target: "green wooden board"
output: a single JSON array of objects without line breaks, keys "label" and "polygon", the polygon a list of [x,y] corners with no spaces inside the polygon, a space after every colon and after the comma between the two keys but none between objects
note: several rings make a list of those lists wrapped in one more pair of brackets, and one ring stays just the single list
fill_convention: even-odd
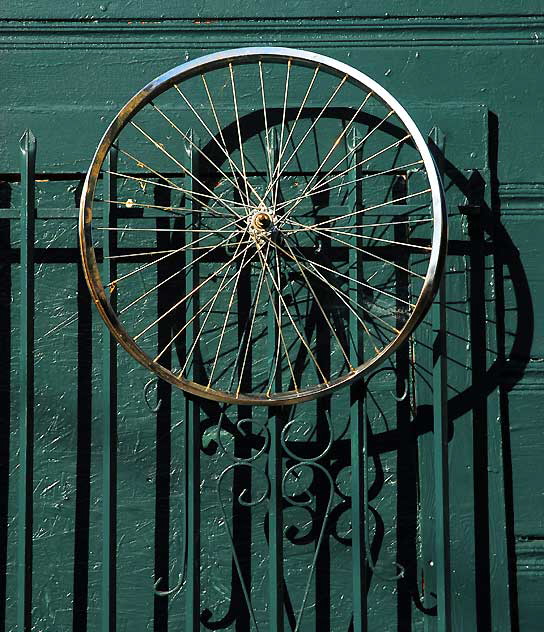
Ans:
[{"label": "green wooden board", "polygon": [[[217,478],[231,461],[217,448],[217,406],[191,407],[180,392],[152,385],[149,404],[163,403],[154,413],[142,394],[150,375],[123,351],[112,352],[86,289],[79,263],[76,222],[82,179],[100,135],[118,110],[137,89],[168,68],[205,53],[235,46],[282,45],[319,51],[362,69],[398,97],[426,135],[437,129],[443,136],[443,167],[451,232],[445,279],[448,383],[452,630],[541,632],[544,579],[544,496],[542,491],[543,315],[542,251],[544,200],[541,148],[544,143],[542,70],[544,29],[541,3],[348,2],[296,2],[284,7],[268,2],[118,2],[54,3],[32,0],[0,7],[0,314],[0,419],[0,632],[18,630],[22,609],[34,629],[48,631],[223,629],[241,632],[255,628],[246,609],[216,488]],[[309,588],[308,607],[299,630],[349,631],[353,608],[362,608],[368,631],[436,631],[436,531],[431,392],[426,385],[432,365],[432,325],[427,318],[417,331],[411,398],[397,402],[404,384],[389,371],[374,378],[366,411],[370,421],[370,531],[377,572],[364,573],[365,594],[353,593],[353,531],[350,518],[353,485],[349,472],[353,438],[349,427],[359,419],[345,391],[326,403],[301,404],[292,438],[316,453],[327,443],[327,413],[332,420],[335,448],[322,462],[336,474],[332,516]],[[229,473],[225,481],[229,511],[259,630],[272,630],[270,605],[287,594],[286,606],[274,625],[294,629],[328,496],[326,478],[320,479],[314,514],[293,506],[283,508],[285,538],[263,505],[233,509],[232,489],[241,494],[251,477],[252,493],[259,494],[266,458],[260,457],[257,471]],[[20,220],[24,198],[19,137],[27,127],[38,137],[36,198],[35,283],[35,386],[32,479],[32,573],[21,566],[21,512],[25,502],[21,455],[28,444],[20,433],[19,305],[26,288],[21,282]],[[190,548],[201,555],[200,592],[193,576],[176,598],[154,596],[153,581],[162,577],[159,588],[173,587],[182,574],[186,532],[183,508],[188,500],[201,506]],[[189,428],[201,430],[200,475],[186,485]],[[277,584],[269,549],[271,523],[282,541],[286,592]],[[405,578],[388,582],[396,560],[406,568]],[[116,389],[113,410],[107,411],[109,376]],[[238,456],[247,456],[249,447],[240,436],[235,443]],[[31,588],[31,599],[24,602],[21,584]],[[232,422],[250,413],[230,410]],[[110,446],[116,446],[116,462],[107,461]],[[406,349],[395,360],[406,369]],[[223,433],[227,448],[233,447],[230,431]]]},{"label": "green wooden board", "polygon": [[13,3],[3,6],[0,18],[7,19],[93,20],[119,18],[139,20],[168,18],[189,19],[207,18],[212,20],[227,19],[256,19],[292,17],[297,18],[311,16],[318,18],[336,19],[350,17],[381,17],[467,16],[493,15],[508,16],[529,16],[541,14],[541,6],[538,0],[523,2],[508,2],[504,0],[496,0],[485,7],[477,6],[467,0],[459,1],[454,6],[443,1],[420,0],[401,6],[390,0],[356,2],[352,0],[335,0],[330,2],[303,0],[296,0],[285,7],[261,0],[238,0],[229,4],[218,3],[214,0],[194,1],[179,3],[172,0],[160,0],[151,5],[143,0],[130,0],[123,2],[108,0],[82,3],[73,1],[53,6],[45,0],[28,0],[23,8]]}]

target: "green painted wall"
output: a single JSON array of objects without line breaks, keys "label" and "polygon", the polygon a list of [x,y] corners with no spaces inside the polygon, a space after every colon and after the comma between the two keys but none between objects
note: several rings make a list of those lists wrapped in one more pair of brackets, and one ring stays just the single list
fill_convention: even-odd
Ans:
[{"label": "green painted wall", "polygon": [[[425,134],[437,127],[444,136],[445,178],[451,233],[446,278],[449,385],[451,541],[453,630],[540,632],[544,615],[544,513],[542,408],[544,404],[544,279],[542,257],[544,238],[544,90],[540,75],[544,60],[542,2],[370,2],[213,2],[67,2],[55,4],[39,0],[6,3],[0,8],[0,341],[0,630],[16,630],[24,569],[18,568],[21,450],[19,395],[20,208],[21,202],[19,136],[30,127],[38,139],[37,170],[35,369],[36,374],[33,481],[32,598],[27,615],[34,630],[47,632],[75,630],[186,630],[184,593],[169,601],[153,596],[153,577],[170,572],[171,585],[177,580],[182,545],[185,399],[160,385],[161,409],[155,414],[145,404],[142,391],[150,376],[123,352],[118,355],[116,480],[108,489],[118,517],[111,555],[117,572],[109,593],[110,609],[104,609],[104,588],[109,580],[103,532],[104,497],[102,326],[93,310],[78,263],[76,224],[78,197],[84,172],[106,123],[138,88],[165,70],[207,52],[245,45],[282,45],[318,51],[352,64],[380,82],[404,104]],[[373,456],[371,502],[383,525],[383,540],[374,533],[379,568],[388,574],[395,558],[408,567],[407,577],[396,583],[371,578],[368,599],[368,630],[434,630],[432,484],[432,433],[422,374],[413,378],[418,394],[411,414],[390,395],[399,385],[386,373],[372,386],[375,398],[369,408]],[[224,464],[214,448],[213,434],[204,432],[201,459],[202,629],[250,630],[213,488]],[[348,499],[341,494],[350,481],[339,474],[334,528],[328,531],[302,630],[349,630],[352,601]],[[267,630],[265,511],[261,508],[236,515],[240,553],[249,559],[255,611]],[[315,541],[302,537],[309,526],[303,515],[293,515],[285,547],[285,570],[291,606],[286,621],[291,621],[302,598],[301,570],[307,569]],[[347,406],[342,394],[336,402],[334,427],[339,446],[326,465],[340,470],[349,463],[349,441],[341,440]],[[301,406],[302,419],[322,427],[324,411],[318,404]],[[218,418],[214,409],[200,411],[204,429]]]}]

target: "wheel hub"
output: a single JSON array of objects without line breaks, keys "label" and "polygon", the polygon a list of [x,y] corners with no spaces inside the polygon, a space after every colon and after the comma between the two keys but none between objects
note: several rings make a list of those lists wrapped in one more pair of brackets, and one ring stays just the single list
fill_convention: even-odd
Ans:
[{"label": "wheel hub", "polygon": [[248,221],[249,231],[259,243],[261,241],[275,230],[275,219],[273,213],[268,210],[258,209],[256,212],[249,216]]},{"label": "wheel hub", "polygon": [[253,224],[256,229],[264,230],[268,230],[272,225],[272,219],[270,215],[266,212],[260,212],[254,216],[253,220]]}]

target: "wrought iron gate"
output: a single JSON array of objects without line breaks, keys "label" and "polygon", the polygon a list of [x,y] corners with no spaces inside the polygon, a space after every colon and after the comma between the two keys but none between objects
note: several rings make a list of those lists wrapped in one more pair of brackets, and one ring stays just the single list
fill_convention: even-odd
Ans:
[{"label": "wrought iron gate", "polygon": [[[349,390],[316,402],[272,410],[230,407],[176,395],[167,384],[150,380],[139,384],[132,410],[143,410],[150,428],[156,419],[156,475],[147,481],[155,485],[154,579],[134,574],[140,590],[155,591],[155,618],[165,626],[177,608],[185,629],[342,629],[365,630],[372,624],[373,608],[397,608],[400,616],[412,616],[413,603],[427,616],[437,617],[438,629],[449,629],[448,501],[444,297],[441,291],[430,316],[419,329],[417,338],[397,352],[394,361]],[[33,440],[34,344],[35,293],[34,284],[36,226],[34,197],[36,142],[30,131],[22,137],[21,292],[21,442],[27,449],[20,454],[19,527],[18,561],[19,623],[22,629],[30,624],[32,541]],[[104,335],[99,355],[101,403],[97,414],[102,420],[99,438],[93,429],[93,439],[100,447],[102,478],[98,495],[104,499],[101,513],[100,610],[104,629],[111,629],[116,619],[116,569],[124,550],[120,544],[129,534],[119,526],[118,486],[129,473],[119,448],[119,423],[123,414],[118,407],[117,384],[125,382],[128,368],[108,335]],[[89,305],[83,293],[79,293],[79,341],[90,336]],[[89,440],[89,410],[79,410],[79,441]],[[55,325],[46,335],[57,335],[75,323],[76,315]],[[389,492],[398,515],[381,513],[380,506]],[[104,238],[103,257],[117,248],[115,233]],[[103,182],[106,198],[116,200],[114,176]],[[75,595],[84,601],[89,595],[80,584],[86,577],[75,577]],[[432,437],[414,435],[414,427],[432,423]],[[76,566],[91,552],[76,550]],[[113,204],[108,206],[110,213],[123,213]],[[440,137],[436,133],[431,142],[436,149]],[[396,417],[395,429],[386,425]],[[430,378],[417,380],[421,371]]]}]

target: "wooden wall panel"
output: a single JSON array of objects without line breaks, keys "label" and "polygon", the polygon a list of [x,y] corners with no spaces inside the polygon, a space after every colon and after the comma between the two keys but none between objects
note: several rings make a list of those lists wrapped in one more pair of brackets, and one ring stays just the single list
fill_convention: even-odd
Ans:
[{"label": "wooden wall panel", "polygon": [[[76,215],[82,175],[106,124],[134,91],[168,68],[206,52],[238,46],[281,45],[312,49],[351,63],[379,81],[405,104],[425,133],[437,125],[445,136],[447,198],[452,231],[446,276],[448,312],[453,600],[455,630],[541,632],[544,583],[544,498],[541,472],[544,455],[542,438],[544,285],[542,260],[544,192],[541,149],[544,144],[544,91],[540,75],[544,60],[542,2],[388,2],[292,2],[287,9],[271,2],[121,2],[54,3],[32,0],[25,3],[6,2],[0,9],[0,323],[2,374],[0,381],[0,565],[0,631],[17,630],[17,528],[20,443],[18,430],[19,268],[20,165],[19,136],[29,126],[38,137],[38,169],[36,265],[36,393],[32,620],[36,629],[74,631],[119,629],[182,629],[186,607],[180,595],[167,606],[152,594],[153,577],[167,569],[173,584],[180,566],[184,399],[181,394],[158,393],[170,406],[155,415],[145,404],[141,391],[150,376],[123,353],[119,353],[117,509],[116,569],[109,611],[104,610],[108,568],[104,564],[104,412],[102,406],[102,328],[92,309],[78,266]],[[382,584],[374,578],[369,594],[371,630],[435,630],[432,605],[427,613],[418,602],[417,590],[405,601],[397,596],[405,585]],[[214,517],[203,526],[207,562],[203,574],[205,602],[213,622],[228,614],[232,580],[228,548]],[[339,582],[319,612],[329,609],[335,632],[348,629],[350,603],[347,550],[334,540],[330,561]],[[396,459],[385,449],[382,461],[389,478],[380,498],[389,551],[395,550]],[[217,513],[213,478],[219,459],[206,460],[202,488],[204,512]],[[430,436],[429,422],[419,420],[412,432],[423,434],[421,452]],[[432,560],[421,558],[415,585],[419,590]],[[390,402],[385,414],[396,432],[395,408]],[[264,561],[262,541],[252,549],[259,566]],[[157,467],[158,453],[169,459],[170,468]],[[484,194],[474,189],[475,174],[484,182]],[[302,629],[315,629],[315,612]],[[170,484],[170,506],[160,505]],[[260,614],[267,610],[262,598],[256,597]],[[263,516],[255,518],[254,531],[262,527]],[[237,629],[250,629],[242,616]],[[374,411],[377,429],[384,418]],[[290,577],[297,586],[296,563]],[[387,432],[377,432],[387,446]],[[400,616],[409,610],[411,622]]]}]

